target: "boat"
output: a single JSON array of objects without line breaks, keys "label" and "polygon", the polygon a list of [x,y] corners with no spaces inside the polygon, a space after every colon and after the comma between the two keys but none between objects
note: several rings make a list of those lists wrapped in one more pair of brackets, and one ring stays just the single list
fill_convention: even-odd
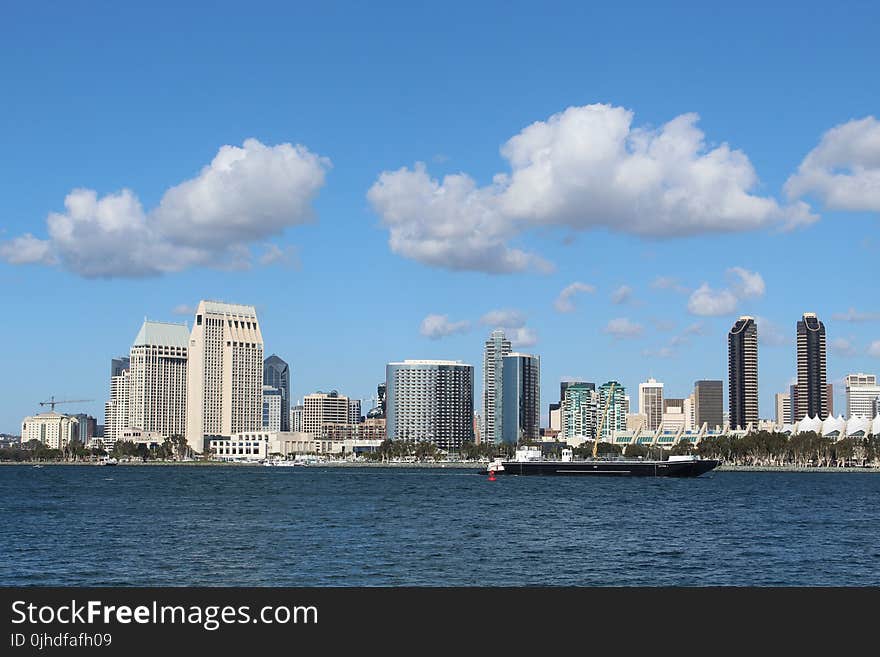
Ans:
[{"label": "boat", "polygon": [[98,465],[105,466],[114,466],[118,464],[117,458],[109,457],[103,457],[98,463]]},{"label": "boat", "polygon": [[674,455],[665,460],[629,459],[621,457],[613,458],[597,458],[574,460],[572,449],[563,449],[560,461],[542,458],[540,448],[527,446],[518,448],[515,456],[512,460],[496,459],[479,473],[492,476],[504,474],[513,475],[568,476],[610,476],[627,477],[631,476],[670,477],[697,477],[716,468],[721,462],[717,460],[699,458],[693,455]]},{"label": "boat", "polygon": [[299,464],[294,461],[283,459],[271,459],[263,462],[263,467],[291,467]]}]

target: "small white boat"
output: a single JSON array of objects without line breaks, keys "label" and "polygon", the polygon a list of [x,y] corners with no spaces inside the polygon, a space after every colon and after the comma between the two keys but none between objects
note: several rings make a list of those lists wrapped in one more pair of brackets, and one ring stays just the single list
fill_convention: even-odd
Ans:
[{"label": "small white boat", "polygon": [[292,461],[283,459],[273,459],[271,460],[267,460],[263,462],[263,467],[291,467],[297,465],[296,461]]}]

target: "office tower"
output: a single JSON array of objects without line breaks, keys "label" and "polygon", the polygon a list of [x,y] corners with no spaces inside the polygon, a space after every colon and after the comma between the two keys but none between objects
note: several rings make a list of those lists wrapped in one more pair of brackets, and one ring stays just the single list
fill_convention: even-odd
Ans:
[{"label": "office tower", "polygon": [[845,376],[845,384],[847,411],[847,420],[857,416],[872,418],[875,414],[874,403],[880,395],[880,388],[877,384],[876,374],[855,373]]},{"label": "office tower", "polygon": [[130,356],[122,356],[117,358],[113,358],[111,361],[111,378],[115,376],[120,376],[123,370],[128,370],[130,367]]},{"label": "office tower", "polygon": [[833,417],[834,415],[833,389],[833,384],[826,384],[826,406],[828,415]]},{"label": "office tower", "polygon": [[797,323],[797,369],[798,385],[797,414],[794,420],[798,421],[806,417],[818,417],[824,420],[828,415],[826,380],[826,337],[824,324],[818,320],[816,313],[803,313],[802,319]]},{"label": "office tower", "polygon": [[288,432],[291,431],[290,416],[291,394],[290,369],[288,363],[278,356],[274,354],[265,359],[263,366],[263,385],[272,387],[280,391],[281,397],[281,410],[280,431]]},{"label": "office tower", "polygon": [[[597,406],[600,415],[599,421],[603,424],[599,440],[612,443],[616,432],[626,430],[626,406],[625,402],[626,392],[624,387],[616,381],[610,381],[601,385],[598,390]],[[605,411],[604,419],[600,416]],[[606,410],[606,399],[608,402]],[[613,393],[611,390],[613,385]]]},{"label": "office tower", "polygon": [[292,407],[291,412],[291,430],[294,432],[304,432],[304,405],[300,404]]},{"label": "office tower", "polygon": [[742,316],[735,323],[728,334],[729,378],[729,420],[731,429],[746,429],[750,424],[757,428],[758,414],[758,349],[757,326],[752,316]]},{"label": "office tower", "polygon": [[685,418],[685,430],[689,431],[693,431],[696,429],[695,416],[695,393],[693,392],[687,397],[683,399],[683,411]]},{"label": "office tower", "polygon": [[790,393],[776,393],[775,398],[775,423],[780,426],[792,423],[791,408],[791,397]]},{"label": "office tower", "polygon": [[190,336],[187,372],[187,421],[186,438],[190,448],[199,453],[207,451],[207,440],[216,436],[228,437],[233,434],[260,430],[262,425],[263,342],[255,309],[251,306],[201,300],[198,306]]},{"label": "office tower", "polygon": [[165,323],[145,320],[131,346],[129,378],[130,391],[127,426],[151,432],[157,432],[164,437],[184,435],[186,430],[186,396],[189,329],[183,324]]},{"label": "office tower", "polygon": [[24,445],[32,440],[37,440],[51,449],[63,449],[78,435],[77,418],[52,411],[51,412],[25,417],[21,425],[21,444]]},{"label": "office tower", "polygon": [[712,430],[723,427],[724,423],[723,416],[723,382],[719,380],[697,380],[694,387],[694,427],[699,428],[706,424],[708,429]]},{"label": "office tower", "polygon": [[798,388],[797,384],[791,384],[790,387],[789,398],[790,396],[789,405],[789,411],[792,423],[797,422],[797,409],[798,405],[797,401],[798,393]]},{"label": "office tower", "polygon": [[658,382],[653,378],[649,378],[647,382],[639,383],[639,413],[646,415],[647,419],[647,424],[646,428],[652,431],[656,430],[660,426],[664,409],[663,398],[663,382]]},{"label": "office tower", "polygon": [[348,424],[356,424],[360,423],[362,419],[361,410],[361,400],[349,398]]},{"label": "office tower", "polygon": [[105,404],[105,416],[103,436],[103,444],[107,447],[111,447],[125,428],[129,427],[129,404],[131,388],[130,383],[130,369],[111,368],[111,372],[116,371],[120,373],[111,377],[109,399]]},{"label": "office tower", "polygon": [[549,406],[549,413],[548,417],[550,430],[561,431],[561,403],[551,403]]},{"label": "office tower", "polygon": [[502,400],[501,396],[503,357],[511,352],[511,343],[502,330],[494,330],[485,342],[483,366],[483,425],[482,440],[488,443],[500,443],[502,439],[501,417],[502,413]]},{"label": "office tower", "polygon": [[473,366],[459,361],[429,360],[406,360],[389,363],[386,367],[387,397],[387,437],[392,440],[431,441],[443,450],[458,449],[464,441],[473,441],[473,395],[474,373]]},{"label": "office tower", "polygon": [[303,431],[310,434],[317,439],[323,437],[326,425],[345,425],[350,424],[350,411],[349,398],[334,390],[327,393],[319,392],[304,396],[303,425]]},{"label": "office tower", "polygon": [[566,385],[560,411],[561,418],[560,437],[566,439],[577,437],[584,437],[595,440],[597,425],[598,411],[597,407],[598,397],[593,383],[579,382],[566,382]]},{"label": "office tower", "polygon": [[377,402],[378,406],[381,410],[381,417],[386,417],[387,411],[387,387],[385,381],[377,385]]},{"label": "office tower", "polygon": [[262,389],[262,429],[271,432],[277,432],[281,431],[284,404],[284,394],[282,390],[273,386],[268,385],[264,385]]},{"label": "office tower", "polygon": [[664,401],[662,421],[662,427],[664,431],[677,431],[680,429],[687,429],[687,407],[689,400],[677,398],[666,398]]},{"label": "office tower", "polygon": [[92,438],[98,435],[97,432],[97,427],[98,427],[96,418],[84,413],[77,414],[71,416],[77,420],[77,434],[76,436],[83,445],[87,445]]},{"label": "office tower", "polygon": [[509,444],[517,444],[524,441],[537,441],[540,436],[540,360],[538,356],[514,352],[503,356],[502,377],[502,441]]}]

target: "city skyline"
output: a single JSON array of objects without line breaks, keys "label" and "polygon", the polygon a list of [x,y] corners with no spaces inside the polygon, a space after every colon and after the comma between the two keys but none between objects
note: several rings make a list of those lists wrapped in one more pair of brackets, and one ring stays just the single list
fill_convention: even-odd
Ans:
[{"label": "city skyline", "polygon": [[[214,16],[184,6],[175,13],[180,30],[166,33],[161,11],[147,16],[130,6],[92,17],[62,6],[48,25],[37,7],[15,6],[0,31],[14,56],[0,64],[12,102],[0,108],[11,165],[0,210],[0,281],[7,304],[21,311],[50,303],[54,316],[30,315],[26,335],[13,321],[0,326],[5,380],[0,386],[0,432],[17,433],[21,418],[49,397],[96,400],[72,409],[101,418],[108,393],[106,359],[127,352],[142,317],[192,322],[193,304],[204,298],[247,301],[258,310],[268,352],[280,354],[296,373],[290,403],[316,390],[339,389],[361,399],[371,398],[386,364],[403,358],[460,359],[478,366],[487,334],[503,327],[517,350],[541,355],[541,399],[554,402],[562,378],[621,382],[631,394],[650,376],[663,381],[669,397],[684,398],[698,379],[727,379],[726,333],[738,315],[754,315],[759,326],[759,417],[773,418],[776,393],[787,393],[797,374],[795,324],[804,312],[816,312],[827,328],[827,382],[834,384],[834,409],[846,409],[844,376],[880,370],[880,310],[864,291],[880,249],[877,233],[877,92],[871,63],[880,57],[875,33],[877,9],[826,9],[794,15],[782,7],[762,7],[761,22],[733,7],[646,7],[635,16],[620,8],[567,7],[571,20],[521,8],[500,23],[489,8],[454,4],[426,31],[397,30],[395,39],[374,38],[393,26],[422,24],[415,6],[388,13],[355,6],[343,13],[312,6],[270,21],[230,7]],[[586,187],[554,187],[552,199],[540,194],[538,152]],[[847,254],[847,264],[808,278],[795,275],[819,254]],[[823,41],[779,44],[778,35],[796,29],[825,34]],[[719,37],[746,42],[734,63],[720,53]],[[671,211],[650,181],[681,194],[682,207]],[[243,36],[217,51],[229,19],[242,27]],[[642,193],[614,186],[595,172],[616,171]],[[156,33],[166,34],[144,67],[141,44]],[[712,164],[712,184],[701,185],[696,172]],[[589,143],[588,152],[565,152],[563,143]],[[535,48],[521,48],[522,33],[535,34]],[[88,94],[81,89],[84,75],[96,81]]]}]

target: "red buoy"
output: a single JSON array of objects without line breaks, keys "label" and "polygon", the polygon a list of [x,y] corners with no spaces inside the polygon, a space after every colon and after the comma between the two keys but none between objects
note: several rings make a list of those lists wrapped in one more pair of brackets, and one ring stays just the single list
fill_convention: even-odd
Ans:
[{"label": "red buoy", "polygon": [[496,481],[495,472],[494,470],[490,470],[488,480],[491,481]]}]

